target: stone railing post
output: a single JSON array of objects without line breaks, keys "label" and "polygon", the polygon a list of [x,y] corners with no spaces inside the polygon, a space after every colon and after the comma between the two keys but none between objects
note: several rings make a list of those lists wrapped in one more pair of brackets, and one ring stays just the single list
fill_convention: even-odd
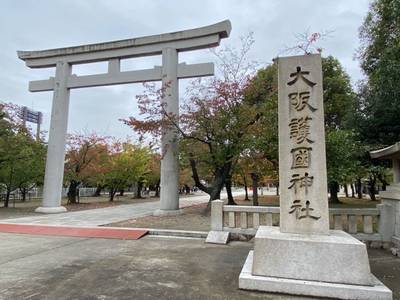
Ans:
[{"label": "stone railing post", "polygon": [[382,242],[391,242],[395,229],[395,210],[393,206],[383,199],[382,198],[382,203],[376,206],[380,210],[379,225],[379,232],[382,238]]},{"label": "stone railing post", "polygon": [[224,201],[220,200],[215,200],[211,202],[211,230],[214,231],[222,231],[223,229],[223,209]]}]

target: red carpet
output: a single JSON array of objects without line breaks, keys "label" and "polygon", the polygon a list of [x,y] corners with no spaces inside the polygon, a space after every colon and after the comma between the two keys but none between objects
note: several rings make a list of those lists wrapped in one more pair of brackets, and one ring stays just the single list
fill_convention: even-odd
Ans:
[{"label": "red carpet", "polygon": [[7,233],[27,234],[38,235],[66,236],[75,237],[100,238],[120,239],[127,240],[135,240],[140,238],[145,235],[149,231],[142,230],[123,228],[92,227],[80,227],[58,226],[35,225],[23,224],[6,224],[2,223],[4,224],[0,224],[0,232]]}]

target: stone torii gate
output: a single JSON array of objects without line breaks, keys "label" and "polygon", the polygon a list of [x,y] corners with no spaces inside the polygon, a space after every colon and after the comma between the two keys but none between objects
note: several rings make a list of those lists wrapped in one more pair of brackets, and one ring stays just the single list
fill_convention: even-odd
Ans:
[{"label": "stone torii gate", "polygon": [[[39,51],[17,51],[18,57],[25,62],[29,68],[55,68],[55,76],[48,79],[29,82],[29,92],[53,91],[53,98],[48,146],[42,206],[37,208],[35,212],[48,213],[57,213],[66,211],[65,207],[61,206],[61,199],[64,165],[70,89],[121,84],[155,81],[161,81],[165,90],[162,102],[167,104],[166,109],[167,113],[179,114],[179,96],[178,79],[215,75],[213,63],[192,64],[178,63],[178,53],[218,46],[221,39],[229,37],[231,26],[229,19],[225,21],[204,27],[176,32],[116,41]],[[156,214],[174,214],[179,212],[179,199],[178,195],[179,175],[178,146],[176,130],[170,129],[162,135],[161,144],[164,155],[161,162],[161,186],[160,209]],[[148,56],[152,55],[162,55],[162,66],[156,66],[151,69],[128,71],[120,72],[120,59]],[[72,74],[72,65],[108,61],[108,73],[80,76]]]}]

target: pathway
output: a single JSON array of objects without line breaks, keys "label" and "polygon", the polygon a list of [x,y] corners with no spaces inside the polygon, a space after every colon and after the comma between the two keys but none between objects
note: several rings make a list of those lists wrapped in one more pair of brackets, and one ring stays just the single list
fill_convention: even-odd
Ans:
[{"label": "pathway", "polygon": [[[71,212],[45,215],[42,214],[35,216],[1,220],[0,223],[36,224],[57,225],[86,226],[98,226],[123,221],[129,219],[152,215],[154,211],[159,208],[159,201],[153,201],[151,202],[121,205],[110,207]],[[185,197],[180,198],[180,208],[191,206],[208,202],[209,196],[205,194],[202,194],[197,196]],[[243,192],[238,192],[233,195],[239,195]],[[223,199],[227,195],[222,195]]]}]

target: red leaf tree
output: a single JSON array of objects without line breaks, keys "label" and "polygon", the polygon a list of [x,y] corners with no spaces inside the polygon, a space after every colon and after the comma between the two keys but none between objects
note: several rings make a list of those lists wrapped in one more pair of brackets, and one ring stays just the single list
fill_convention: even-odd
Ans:
[{"label": "red leaf tree", "polygon": [[145,84],[145,93],[137,97],[140,114],[140,117],[132,117],[123,121],[143,137],[148,136],[158,139],[165,128],[173,128],[179,133],[181,153],[179,158],[188,160],[192,171],[193,180],[198,188],[210,195],[210,200],[219,199],[222,188],[226,186],[231,203],[234,203],[230,193],[232,170],[240,154],[246,146],[252,127],[256,126],[261,115],[253,103],[246,103],[245,92],[256,69],[257,64],[249,59],[248,55],[254,41],[251,34],[242,39],[241,48],[237,50],[229,47],[218,51],[213,51],[219,61],[218,66],[218,76],[207,80],[201,79],[192,81],[187,91],[187,95],[180,108],[180,116],[173,115],[166,112],[166,107],[162,105],[161,101],[165,88],[158,88],[153,84]]}]

